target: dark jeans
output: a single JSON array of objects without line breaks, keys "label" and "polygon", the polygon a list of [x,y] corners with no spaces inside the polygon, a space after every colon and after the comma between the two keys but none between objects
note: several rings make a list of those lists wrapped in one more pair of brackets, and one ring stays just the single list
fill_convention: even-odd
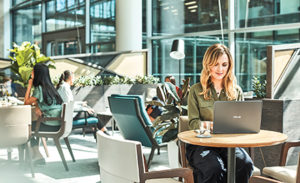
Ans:
[{"label": "dark jeans", "polygon": [[[187,144],[186,149],[186,156],[188,160],[191,167],[193,168],[194,180],[195,183],[227,183],[227,148],[217,148],[200,146],[196,146]],[[249,178],[252,174],[253,168],[253,163],[250,157],[247,153],[243,148],[236,148],[236,183],[247,183]]]},{"label": "dark jeans", "polygon": [[[41,123],[40,126],[39,131],[54,132],[58,131],[60,128],[60,126],[53,126],[47,125],[43,123]],[[35,137],[31,137],[30,144],[31,142],[31,147],[39,145],[38,144],[38,139]],[[35,131],[36,125],[36,121],[33,121],[32,124],[32,128],[31,126],[32,131]]]}]

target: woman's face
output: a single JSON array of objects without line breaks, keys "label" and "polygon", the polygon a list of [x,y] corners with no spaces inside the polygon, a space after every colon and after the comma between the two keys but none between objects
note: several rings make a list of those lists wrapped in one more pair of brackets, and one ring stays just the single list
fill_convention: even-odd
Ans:
[{"label": "woman's face", "polygon": [[71,74],[69,78],[70,86],[74,85],[73,84],[74,78],[73,80],[74,76],[71,72]]},{"label": "woman's face", "polygon": [[212,81],[218,80],[222,80],[227,73],[228,72],[229,64],[229,60],[227,54],[224,54],[218,58],[217,63],[216,65],[211,67],[210,70],[211,77]]}]

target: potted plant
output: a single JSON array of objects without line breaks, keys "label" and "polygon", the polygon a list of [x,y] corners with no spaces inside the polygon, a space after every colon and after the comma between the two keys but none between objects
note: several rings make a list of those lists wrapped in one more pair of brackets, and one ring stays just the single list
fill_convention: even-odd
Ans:
[{"label": "potted plant", "polygon": [[164,142],[168,142],[173,140],[177,138],[178,128],[179,116],[185,114],[187,110],[187,98],[189,90],[189,84],[190,80],[188,77],[188,79],[184,81],[184,84],[182,88],[182,95],[183,96],[179,97],[176,91],[176,86],[169,82],[165,82],[162,86],[158,86],[157,89],[157,95],[161,102],[154,101],[148,102],[148,104],[155,105],[159,106],[163,108],[163,111],[161,115],[156,118],[153,122],[153,125],[155,129],[155,131],[154,135],[157,136],[162,136],[162,141]]},{"label": "potted plant", "polygon": [[[79,78],[75,79],[74,84],[72,88],[73,95],[75,101],[87,101],[89,105],[93,107],[96,112],[104,112],[109,110],[108,98],[111,94],[134,95],[140,95],[144,97],[144,100],[151,100],[156,94],[156,88],[159,84],[159,78],[151,76],[136,76],[135,78],[131,78],[123,76],[80,76]],[[56,75],[56,77],[53,76],[52,80],[55,86],[58,83],[59,79]]]},{"label": "potted plant", "polygon": [[[20,46],[15,43],[13,43],[13,49],[8,50],[12,53],[12,54],[13,55],[8,57],[12,60],[11,67],[10,67],[13,72],[17,74],[18,78],[19,79],[14,82],[20,84],[22,87],[26,87],[32,71],[35,64],[40,63],[45,63],[49,61],[54,62],[53,60],[40,53],[40,49],[37,44],[32,44],[29,42],[25,41]],[[50,68],[55,68],[53,64],[48,64],[49,69]]]},{"label": "potted plant", "polygon": [[260,81],[258,77],[254,76],[253,76],[252,80],[252,84],[253,90],[256,96],[256,98],[257,98],[261,99],[266,97],[266,85],[267,83],[265,79],[263,82]]}]

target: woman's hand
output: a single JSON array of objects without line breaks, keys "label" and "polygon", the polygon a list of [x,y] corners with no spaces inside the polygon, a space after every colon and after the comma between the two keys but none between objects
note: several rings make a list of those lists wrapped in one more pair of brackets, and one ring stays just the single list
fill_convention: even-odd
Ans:
[{"label": "woman's hand", "polygon": [[94,114],[95,112],[92,108],[88,108],[87,111],[89,114]]},{"label": "woman's hand", "polygon": [[38,106],[36,106],[35,109],[36,116],[38,117],[42,116],[42,112]]},{"label": "woman's hand", "polygon": [[28,82],[28,86],[30,86],[31,87],[33,83],[34,75],[34,71],[32,71],[31,76]]}]

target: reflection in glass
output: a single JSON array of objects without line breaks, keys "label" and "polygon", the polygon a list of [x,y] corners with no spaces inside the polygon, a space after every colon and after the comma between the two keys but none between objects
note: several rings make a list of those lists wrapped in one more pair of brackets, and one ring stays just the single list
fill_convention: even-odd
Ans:
[{"label": "reflection in glass", "polygon": [[48,32],[57,30],[62,29],[76,27],[85,25],[85,3],[77,3],[76,4],[74,0],[64,1],[66,0],[51,0],[46,3],[46,28]]},{"label": "reflection in glass", "polygon": [[202,69],[202,60],[205,52],[208,47],[216,43],[220,43],[220,36],[216,37],[206,37],[193,37],[175,38],[178,39],[183,39],[185,43],[185,58],[181,60],[175,60],[170,57],[170,52],[172,44],[173,39],[154,40],[152,43],[153,44],[152,51],[152,67],[153,75],[160,78],[162,82],[166,76],[171,75],[175,77],[178,84],[179,85],[183,84],[182,80],[190,76],[191,84],[199,82],[200,76]]},{"label": "reflection in glass", "polygon": [[[212,30],[216,30],[220,29],[220,22],[218,4],[218,0],[209,0],[211,1],[203,0],[188,0],[184,1],[180,0],[163,0],[165,1],[157,0],[152,0],[153,13],[152,11],[153,17],[152,16],[153,22],[153,35],[159,35],[164,33],[169,34],[174,34],[194,32]],[[221,5],[223,20],[224,27],[227,27],[228,9],[228,0],[224,0],[226,1],[221,1]]]},{"label": "reflection in glass", "polygon": [[30,42],[39,44],[40,47],[41,45],[41,6],[40,4],[35,6],[30,6],[26,8],[20,9],[15,11],[13,15],[13,42],[20,44],[24,41],[30,41]]},{"label": "reflection in glass", "polygon": [[235,60],[235,73],[237,78],[238,84],[242,87],[243,91],[248,91],[252,90],[251,82],[254,75],[262,81],[266,79],[267,57],[267,45],[275,45],[287,43],[295,43],[299,42],[299,30],[294,29],[292,30],[268,31],[262,32],[246,33],[240,33],[236,34],[235,51],[236,51]]},{"label": "reflection in glass", "polygon": [[[270,25],[288,23],[295,23],[300,21],[300,16],[299,9],[300,5],[298,0],[283,0],[279,1],[265,0],[240,0],[236,1],[239,11],[236,11],[236,20],[238,28],[257,26]],[[247,9],[248,6],[248,11]]]},{"label": "reflection in glass", "polygon": [[91,43],[90,47],[92,53],[98,52],[113,51],[115,50],[115,0],[110,0],[106,1],[95,1],[91,4],[90,11],[91,17],[90,15],[91,31]]}]

